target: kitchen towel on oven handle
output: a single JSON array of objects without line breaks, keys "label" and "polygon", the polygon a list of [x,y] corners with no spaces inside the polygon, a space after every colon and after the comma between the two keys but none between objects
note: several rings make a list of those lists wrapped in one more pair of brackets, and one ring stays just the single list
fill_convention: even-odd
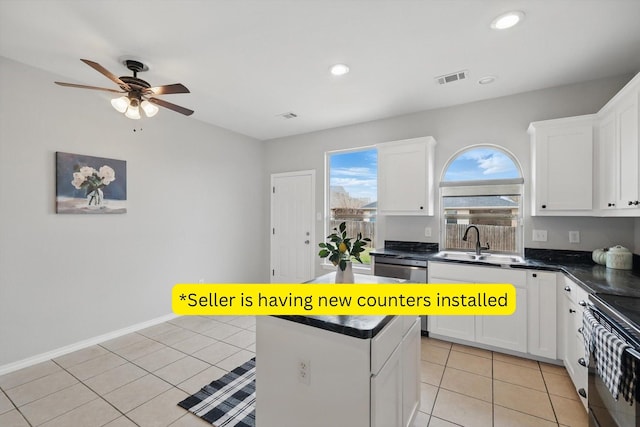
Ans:
[{"label": "kitchen towel on oven handle", "polygon": [[633,404],[637,379],[636,359],[626,352],[630,346],[614,334],[608,331],[596,318],[590,309],[586,309],[583,313],[583,325],[582,332],[584,339],[587,358],[592,352],[594,356],[597,372],[615,399],[621,394],[626,401]]}]

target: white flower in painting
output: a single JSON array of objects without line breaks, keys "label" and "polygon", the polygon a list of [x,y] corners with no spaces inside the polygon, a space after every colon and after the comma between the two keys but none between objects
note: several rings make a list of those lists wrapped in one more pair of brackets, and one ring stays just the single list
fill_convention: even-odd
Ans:
[{"label": "white flower in painting", "polygon": [[96,173],[96,170],[94,168],[86,166],[82,166],[84,167],[81,167],[79,172],[82,176],[87,177],[88,177]]},{"label": "white flower in painting", "polygon": [[73,172],[73,181],[71,182],[73,186],[77,189],[81,189],[82,184],[84,183],[86,179],[84,175],[83,174],[79,172],[75,172],[74,174]]},{"label": "white flower in painting", "polygon": [[106,165],[103,165],[99,170],[98,175],[102,180],[103,184],[106,185],[110,184],[111,182],[115,180],[115,171],[110,167]]}]

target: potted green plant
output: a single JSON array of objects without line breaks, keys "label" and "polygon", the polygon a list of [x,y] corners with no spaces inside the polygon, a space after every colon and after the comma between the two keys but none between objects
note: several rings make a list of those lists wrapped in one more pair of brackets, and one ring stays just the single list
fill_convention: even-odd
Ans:
[{"label": "potted green plant", "polygon": [[358,233],[355,239],[347,237],[346,226],[346,222],[341,222],[338,228],[334,228],[334,233],[327,236],[328,242],[319,243],[320,250],[318,254],[321,258],[328,258],[334,265],[338,267],[337,272],[336,283],[342,282],[343,272],[348,271],[343,275],[347,275],[347,280],[353,281],[353,274],[351,268],[351,259],[353,258],[362,264],[360,255],[365,249],[366,243],[372,240],[368,238],[362,238],[362,234]]}]

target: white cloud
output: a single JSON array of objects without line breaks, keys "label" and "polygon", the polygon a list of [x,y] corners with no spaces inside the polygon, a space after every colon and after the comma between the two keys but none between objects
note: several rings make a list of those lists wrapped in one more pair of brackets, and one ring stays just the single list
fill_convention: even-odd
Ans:
[{"label": "white cloud", "polygon": [[500,154],[494,154],[488,157],[477,159],[478,165],[483,171],[483,174],[486,175],[496,174],[506,172],[513,170],[513,163],[511,159],[504,155]]}]

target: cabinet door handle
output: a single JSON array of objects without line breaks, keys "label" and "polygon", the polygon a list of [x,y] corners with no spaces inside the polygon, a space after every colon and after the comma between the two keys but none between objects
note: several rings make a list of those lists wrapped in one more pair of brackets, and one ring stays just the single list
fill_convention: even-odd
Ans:
[{"label": "cabinet door handle", "polygon": [[640,201],[636,200],[633,204],[637,206],[638,205],[640,204]]},{"label": "cabinet door handle", "polygon": [[536,275],[538,274],[534,273],[533,272],[532,277],[536,278],[538,276]]},{"label": "cabinet door handle", "polygon": [[546,204],[545,204],[541,205],[542,210],[543,209],[546,209],[547,205],[546,207]]},{"label": "cabinet door handle", "polygon": [[419,209],[422,210],[425,208],[422,206],[420,206]]},{"label": "cabinet door handle", "polygon": [[628,201],[628,205],[630,206],[634,204],[633,203],[632,201]]},{"label": "cabinet door handle", "polygon": [[579,327],[581,328],[578,328],[578,332],[582,334],[583,330],[583,327]]},{"label": "cabinet door handle", "polygon": [[576,310],[572,309],[569,309],[569,313],[572,314],[572,313],[576,313]]},{"label": "cabinet door handle", "polygon": [[571,292],[571,290],[570,286],[565,286],[564,289],[566,292]]},{"label": "cabinet door handle", "polygon": [[587,394],[585,390],[583,389],[585,388],[580,388],[578,391],[578,393],[581,397],[586,398],[587,398]]},{"label": "cabinet door handle", "polygon": [[615,203],[608,203],[608,207],[615,207]]},{"label": "cabinet door handle", "polygon": [[586,307],[587,303],[585,301],[581,300],[578,303],[579,305],[584,307],[585,305]]},{"label": "cabinet door handle", "polygon": [[581,366],[586,367],[587,365],[586,360],[584,358],[580,358],[579,357],[578,362]]}]

